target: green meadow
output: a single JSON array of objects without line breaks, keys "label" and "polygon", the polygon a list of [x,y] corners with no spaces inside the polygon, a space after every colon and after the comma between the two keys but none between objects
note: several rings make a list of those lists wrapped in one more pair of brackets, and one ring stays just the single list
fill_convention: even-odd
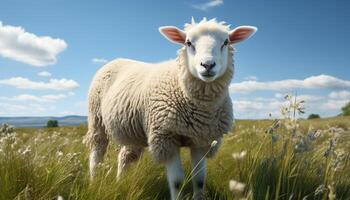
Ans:
[{"label": "green meadow", "polygon": [[[285,95],[286,103],[280,108],[281,118],[275,119],[259,120],[237,120],[233,129],[224,137],[222,146],[216,157],[208,160],[207,169],[207,177],[205,185],[207,199],[244,199],[259,200],[282,199],[291,200],[298,199],[302,200],[311,199],[350,199],[350,116],[340,116],[329,118],[303,119],[297,116],[304,114],[304,101],[290,95]],[[88,161],[89,150],[83,142],[87,129],[86,125],[71,127],[41,128],[40,129],[28,128],[14,129],[6,124],[0,128],[0,199],[7,200],[11,199],[38,200],[56,199],[61,200],[117,199],[124,200],[138,200],[169,199],[169,194],[164,166],[154,163],[146,150],[139,161],[134,163],[123,175],[120,180],[116,179],[117,154],[120,147],[115,144],[109,145],[105,160],[97,169],[97,178],[92,181],[89,180]],[[193,175],[190,168],[188,149],[182,148],[182,154],[186,175],[181,191],[185,199],[191,199],[191,179]]]},{"label": "green meadow", "polygon": [[[234,129],[231,133],[225,136],[222,147],[216,157],[208,160],[208,164],[206,184],[206,195],[208,199],[332,199],[350,199],[350,166],[349,162],[350,136],[350,117],[336,117],[327,119],[297,120],[291,124],[287,120],[238,120]],[[169,195],[163,166],[154,164],[147,150],[143,155],[140,161],[133,164],[121,180],[116,181],[116,173],[118,145],[110,145],[104,163],[99,166],[97,180],[90,183],[88,169],[88,150],[82,141],[87,130],[85,125],[72,127],[2,130],[0,142],[0,199],[6,200],[11,199],[79,199],[83,200],[96,199],[167,199]],[[184,184],[183,192],[186,198],[190,199],[191,193],[189,154],[188,149],[183,149],[183,160],[187,174],[187,180]]]}]

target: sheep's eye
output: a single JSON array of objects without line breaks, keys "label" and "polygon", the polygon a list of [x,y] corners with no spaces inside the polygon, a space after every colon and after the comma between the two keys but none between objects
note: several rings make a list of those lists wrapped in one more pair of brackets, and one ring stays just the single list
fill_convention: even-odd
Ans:
[{"label": "sheep's eye", "polygon": [[221,47],[221,49],[222,51],[224,47],[228,45],[228,39],[226,39]]},{"label": "sheep's eye", "polygon": [[225,40],[223,45],[226,46],[228,43],[228,39]]},{"label": "sheep's eye", "polygon": [[195,48],[193,44],[188,40],[186,41],[186,45],[192,49],[194,52],[195,50]]}]

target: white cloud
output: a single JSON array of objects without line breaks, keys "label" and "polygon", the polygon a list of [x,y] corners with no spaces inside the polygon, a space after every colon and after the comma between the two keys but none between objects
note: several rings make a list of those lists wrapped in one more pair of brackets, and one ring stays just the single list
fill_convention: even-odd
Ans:
[{"label": "white cloud", "polygon": [[0,108],[1,108],[0,110],[5,111],[14,111],[25,110],[27,107],[23,105],[19,105],[7,103],[0,102]]},{"label": "white cloud", "polygon": [[292,79],[277,81],[262,82],[254,81],[244,81],[240,83],[232,83],[230,86],[230,92],[251,92],[261,90],[285,90],[283,91],[297,89],[297,88],[302,89],[345,89],[350,88],[350,81],[340,79],[332,76],[326,75],[319,75],[317,76],[313,76],[306,78],[302,80]]},{"label": "white cloud", "polygon": [[92,61],[94,63],[106,63],[109,61],[107,59],[101,58],[93,58]]},{"label": "white cloud", "polygon": [[[273,118],[277,117],[281,117],[280,110],[281,107],[288,104],[284,98],[285,94],[281,93],[275,93],[274,97],[255,97],[243,95],[234,95],[233,100],[233,106],[235,117],[242,119],[251,119],[268,118],[270,112],[272,114]],[[297,100],[304,100],[305,113],[300,117],[307,117],[311,113],[315,113],[319,114],[323,117],[327,117],[334,116],[338,115],[341,111],[341,109],[346,103],[350,101],[350,98],[348,98],[349,93],[343,91],[338,92],[332,92],[328,95],[321,96],[321,95],[302,94],[297,96]]]},{"label": "white cloud", "polygon": [[67,96],[63,94],[56,94],[46,95],[38,96],[27,94],[22,94],[12,97],[0,97],[0,100],[15,101],[21,101],[26,102],[30,101],[35,102],[55,102],[62,99],[66,98]]},{"label": "white cloud", "polygon": [[209,1],[204,3],[192,5],[193,8],[204,11],[208,10],[208,9],[222,5],[224,3],[223,0],[209,0]]},{"label": "white cloud", "polygon": [[52,109],[52,108],[36,104],[25,104],[25,105],[9,103],[4,103],[0,102],[0,106],[1,114],[4,116],[29,116],[40,115],[48,109]]},{"label": "white cloud", "polygon": [[299,95],[298,94],[297,99],[302,100],[303,100],[307,103],[310,102],[314,102],[322,100],[326,99],[325,98],[325,97],[317,95],[309,95],[305,94],[307,95]]},{"label": "white cloud", "polygon": [[285,104],[285,103],[286,102],[275,99],[269,99],[259,98],[257,99],[233,100],[233,106],[235,117],[242,119],[249,119],[264,118],[268,118],[270,113],[271,113],[273,117],[280,117],[280,107]]},{"label": "white cloud", "polygon": [[73,104],[77,107],[80,107],[87,108],[87,101],[83,100],[85,101],[78,101],[74,103],[76,104]]},{"label": "white cloud", "polygon": [[[325,99],[325,97],[317,95],[313,95],[303,94],[301,95],[297,95],[297,99],[299,100],[303,100],[307,102],[319,101]],[[286,94],[278,93],[277,92],[274,96],[279,99],[283,99]]]},{"label": "white cloud", "polygon": [[80,115],[75,112],[69,111],[63,111],[58,114],[65,116],[70,115]]},{"label": "white cloud", "polygon": [[53,95],[44,95],[39,97],[46,101],[51,102],[55,102],[55,101],[63,99],[67,97],[66,95],[62,94],[57,94]]},{"label": "white cloud", "polygon": [[57,55],[67,48],[67,44],[64,40],[57,38],[52,38],[49,36],[38,36],[32,33],[26,32],[25,29],[19,26],[15,26],[5,25],[0,21],[0,55],[4,57],[28,64],[39,67],[49,65],[55,64],[57,61]]},{"label": "white cloud", "polygon": [[350,91],[343,90],[341,91],[334,91],[329,94],[329,97],[335,99],[348,99],[350,102]]},{"label": "white cloud", "polygon": [[38,82],[30,80],[26,78],[20,77],[12,77],[14,78],[0,80],[0,84],[6,85],[13,86],[20,89],[24,89],[43,90],[68,90],[73,89],[79,87],[79,85],[76,81],[63,78],[61,79],[50,79],[49,82]]},{"label": "white cloud", "polygon": [[42,103],[38,104],[39,103],[24,103],[20,104],[8,103],[4,103],[0,102],[0,110],[1,110],[0,114],[3,116],[52,116],[52,112],[56,109],[56,105],[42,105]]},{"label": "white cloud", "polygon": [[275,93],[274,97],[275,95],[275,98],[281,98],[285,96],[284,94],[280,93]]},{"label": "white cloud", "polygon": [[51,77],[52,74],[50,72],[44,71],[42,71],[38,73],[38,76],[47,77]]},{"label": "white cloud", "polygon": [[249,81],[256,81],[259,79],[255,76],[248,76],[244,78],[244,80]]},{"label": "white cloud", "polygon": [[349,102],[349,100],[341,99],[330,99],[325,102],[320,105],[319,109],[326,110],[339,110],[339,114],[340,113],[341,108]]}]

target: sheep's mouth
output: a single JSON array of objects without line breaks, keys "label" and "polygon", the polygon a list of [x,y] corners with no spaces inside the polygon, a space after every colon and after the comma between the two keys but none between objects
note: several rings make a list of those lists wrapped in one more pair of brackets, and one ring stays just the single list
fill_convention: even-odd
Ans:
[{"label": "sheep's mouth", "polygon": [[215,73],[205,72],[206,73],[202,73],[201,75],[206,78],[211,78],[215,76]]}]

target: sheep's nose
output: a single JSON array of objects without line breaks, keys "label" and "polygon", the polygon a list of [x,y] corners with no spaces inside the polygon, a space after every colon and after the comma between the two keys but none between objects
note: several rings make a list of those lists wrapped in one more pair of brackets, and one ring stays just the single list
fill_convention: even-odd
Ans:
[{"label": "sheep's nose", "polygon": [[214,66],[215,68],[216,63],[215,62],[211,63],[202,63],[201,61],[200,65],[204,67],[206,70],[206,71],[210,71]]}]

